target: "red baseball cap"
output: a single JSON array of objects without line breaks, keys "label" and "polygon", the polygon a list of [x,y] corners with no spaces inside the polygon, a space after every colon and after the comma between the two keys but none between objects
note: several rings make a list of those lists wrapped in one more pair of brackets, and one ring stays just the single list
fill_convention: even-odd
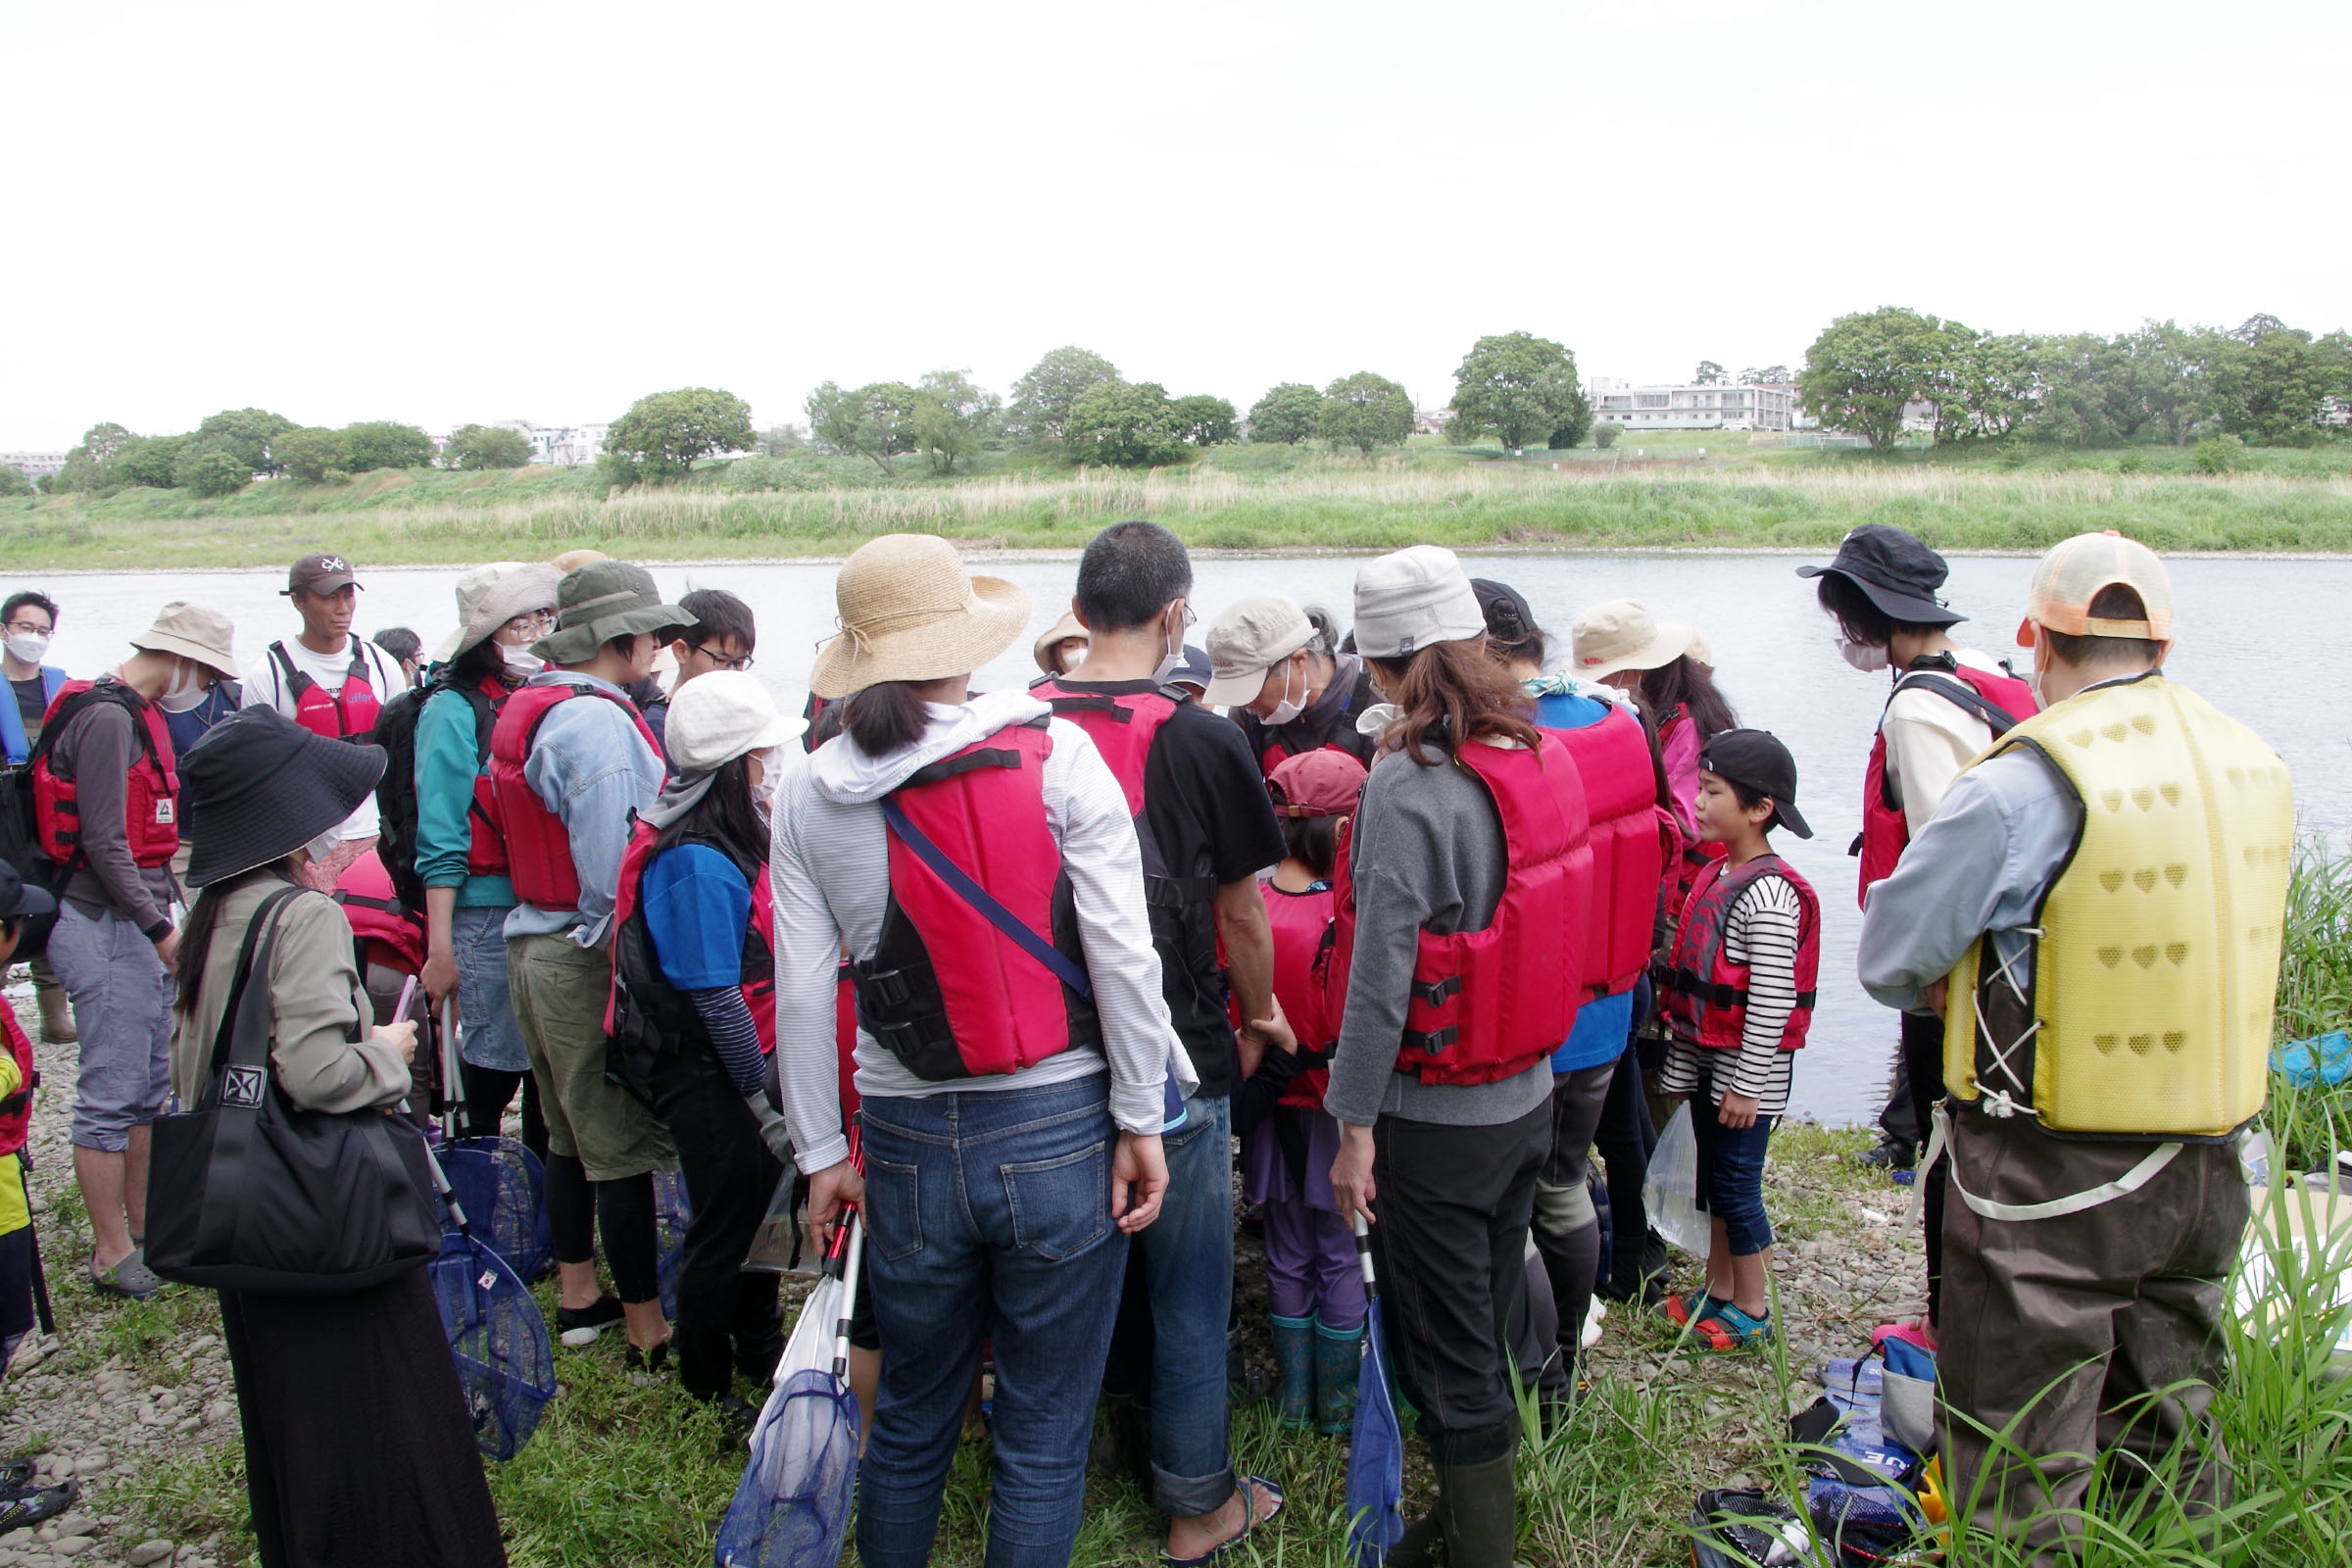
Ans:
[{"label": "red baseball cap", "polygon": [[1301,818],[1353,814],[1368,773],[1363,764],[1351,755],[1329,747],[1287,758],[1268,776],[1268,788],[1277,814]]}]

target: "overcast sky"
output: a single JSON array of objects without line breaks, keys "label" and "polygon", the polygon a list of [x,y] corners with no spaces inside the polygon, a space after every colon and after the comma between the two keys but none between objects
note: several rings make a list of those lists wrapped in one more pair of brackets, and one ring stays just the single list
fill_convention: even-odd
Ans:
[{"label": "overcast sky", "polygon": [[175,432],[218,409],[258,404],[307,423],[609,420],[642,393],[695,383],[738,392],[763,424],[799,419],[808,389],[963,367],[1000,391],[1049,348],[1073,341],[1107,355],[1129,377],[1251,403],[1269,384],[1377,369],[1436,407],[1473,338],[1522,327],[1567,343],[1586,375],[1678,379],[1697,362],[1792,365],[1835,315],[1893,302],[2000,331],[2122,330],[2150,316],[2230,325],[2259,311],[2319,331],[2350,324],[2341,119],[2352,4],[2132,0],[1544,3],[1086,3],[265,5],[0,0],[0,147],[12,215],[0,252],[0,448],[64,449],[96,420]]}]

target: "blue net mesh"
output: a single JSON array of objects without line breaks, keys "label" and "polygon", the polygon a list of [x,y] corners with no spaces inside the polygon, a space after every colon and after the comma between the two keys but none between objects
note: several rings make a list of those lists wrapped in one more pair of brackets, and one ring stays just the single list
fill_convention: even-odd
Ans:
[{"label": "blue net mesh", "polygon": [[552,1238],[544,1199],[544,1173],[538,1158],[516,1140],[500,1137],[459,1140],[446,1146],[439,1156],[443,1171],[466,1213],[475,1237],[495,1250],[520,1280],[529,1284],[544,1272],[552,1256]]},{"label": "blue net mesh", "polygon": [[691,1209],[684,1180],[678,1172],[657,1172],[654,1176],[655,1187],[658,1259],[658,1285],[664,1317],[674,1321],[677,1315],[676,1296]]},{"label": "blue net mesh", "polygon": [[488,1459],[511,1459],[526,1443],[557,1387],[547,1324],[538,1305],[512,1268],[483,1243],[467,1239],[453,1227],[444,1232],[441,1253],[428,1265],[432,1286],[481,1453]]},{"label": "blue net mesh", "polygon": [[1347,1481],[1349,1555],[1356,1568],[1377,1568],[1405,1531],[1400,1509],[1402,1487],[1402,1438],[1390,1385],[1388,1357],[1377,1298],[1369,1305],[1366,1340],[1367,1352],[1361,1364]]},{"label": "blue net mesh", "polygon": [[770,1396],[752,1437],[748,1466],[718,1530],[714,1557],[717,1568],[832,1568],[841,1558],[850,1523],[856,1474],[858,1419],[857,1399],[826,1371],[808,1370],[793,1373]]}]

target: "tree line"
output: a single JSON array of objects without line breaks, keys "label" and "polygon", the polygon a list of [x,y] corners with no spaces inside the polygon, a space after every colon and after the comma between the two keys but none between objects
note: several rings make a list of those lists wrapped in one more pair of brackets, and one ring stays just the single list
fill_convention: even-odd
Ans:
[{"label": "tree line", "polygon": [[2010,438],[2079,447],[2116,446],[2161,438],[2180,446],[2204,436],[2227,435],[2264,446],[2309,445],[2336,429],[2352,391],[2352,336],[2340,330],[2318,336],[2262,314],[2229,330],[2150,319],[2127,334],[1994,334],[1904,308],[1889,307],[1838,318],[1815,340],[1795,380],[1802,402],[1826,426],[1862,436],[1876,450],[1890,447],[1907,435],[1906,411],[1930,421],[1936,442]]},{"label": "tree line", "polygon": [[[142,437],[112,421],[90,427],[45,486],[52,493],[106,492],[132,486],[188,489],[206,497],[231,494],[256,478],[284,475],[311,483],[333,482],[379,468],[411,468],[435,465],[466,470],[518,467],[532,459],[530,443],[514,430],[478,424],[460,426],[440,450],[420,427],[394,421],[362,421],[336,429],[301,426],[287,416],[256,408],[220,412],[204,419],[193,432]],[[8,467],[0,473],[0,493],[6,492],[5,477],[19,471]]]}]

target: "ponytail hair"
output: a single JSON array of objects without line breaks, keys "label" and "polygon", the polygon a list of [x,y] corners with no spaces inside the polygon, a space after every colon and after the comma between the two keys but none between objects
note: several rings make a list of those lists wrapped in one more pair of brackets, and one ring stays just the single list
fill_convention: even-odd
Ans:
[{"label": "ponytail hair", "polygon": [[1402,749],[1418,765],[1437,766],[1472,740],[1507,740],[1535,750],[1541,737],[1531,721],[1534,706],[1521,685],[1488,653],[1485,638],[1437,642],[1403,659],[1373,659],[1384,685],[1404,712],[1383,735],[1382,746]]},{"label": "ponytail hair", "polygon": [[841,706],[841,729],[863,751],[873,757],[887,756],[911,746],[925,732],[929,721],[924,703],[906,682],[886,681],[862,689],[848,697]]}]

